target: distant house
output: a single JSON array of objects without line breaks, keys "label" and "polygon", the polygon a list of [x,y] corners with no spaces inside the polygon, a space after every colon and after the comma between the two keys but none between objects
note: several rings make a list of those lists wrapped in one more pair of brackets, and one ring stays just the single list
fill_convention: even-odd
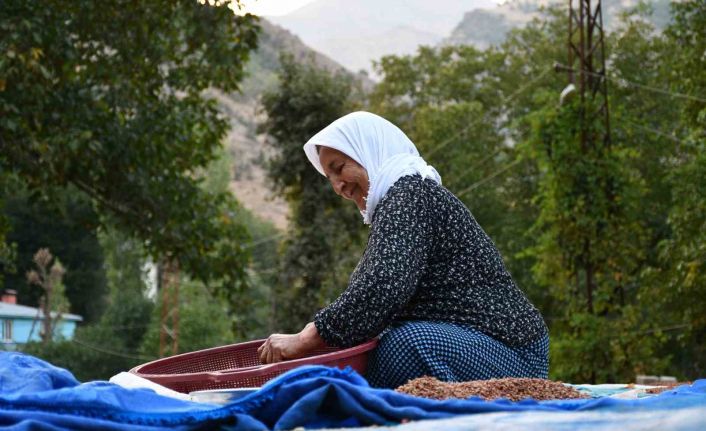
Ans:
[{"label": "distant house", "polygon": [[[2,296],[2,300],[0,303],[0,346],[6,350],[12,350],[19,344],[23,344],[29,341],[41,341],[40,334],[44,317],[42,311],[37,308],[16,304],[16,292],[12,290],[7,290]],[[57,324],[54,336],[57,339],[65,339],[69,340],[73,338],[77,323],[83,320],[81,316],[72,314],[62,314],[60,322]],[[53,312],[51,316],[56,316]]]}]

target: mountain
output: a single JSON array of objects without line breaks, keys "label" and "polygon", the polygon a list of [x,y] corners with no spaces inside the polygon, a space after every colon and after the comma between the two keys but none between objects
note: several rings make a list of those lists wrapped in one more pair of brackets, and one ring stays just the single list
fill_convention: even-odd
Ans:
[{"label": "mountain", "polygon": [[[257,124],[263,121],[264,115],[260,102],[260,96],[265,92],[276,87],[277,83],[276,73],[279,66],[279,53],[284,51],[299,59],[312,58],[316,64],[328,70],[349,73],[338,63],[306,46],[297,36],[265,19],[260,19],[261,30],[258,49],[252,53],[246,68],[247,76],[241,84],[240,92],[229,94],[214,89],[207,91],[207,96],[217,100],[222,114],[228,118],[231,128],[224,143],[234,162],[230,188],[241,204],[261,218],[270,221],[279,229],[284,229],[287,224],[287,204],[281,199],[275,197],[269,188],[263,162],[273,150],[267,143],[263,135],[257,134]],[[364,76],[358,76],[365,86],[370,86],[370,83]]]},{"label": "mountain", "polygon": [[[464,15],[460,23],[454,28],[449,37],[444,40],[442,44],[469,44],[481,48],[501,43],[511,29],[523,26],[534,18],[539,16],[540,7],[544,7],[558,4],[568,8],[565,0],[509,0],[495,8],[469,10]],[[605,27],[609,30],[615,27],[618,22],[617,16],[622,12],[639,5],[640,0],[603,0],[603,14]],[[649,0],[645,3],[651,3],[653,11],[650,21],[659,29],[664,28],[669,20],[669,6],[670,0]]]},{"label": "mountain", "polygon": [[[259,96],[276,85],[276,73],[279,66],[279,52],[285,51],[300,59],[311,57],[322,67],[335,71],[370,69],[370,62],[388,54],[412,54],[419,45],[456,44],[472,44],[482,48],[501,42],[510,29],[524,25],[538,14],[540,6],[560,2],[564,4],[566,0],[509,0],[497,7],[493,0],[439,0],[432,2],[417,0],[318,0],[288,15],[260,20],[262,30],[258,49],[252,53],[247,68],[248,76],[242,83],[240,93],[226,94],[213,89],[208,94],[219,101],[223,113],[230,119],[231,130],[226,138],[226,144],[234,161],[231,189],[241,203],[260,217],[270,221],[282,230],[287,224],[287,204],[271,195],[262,163],[272,151],[262,135],[256,133],[257,124],[265,118],[259,101]],[[637,4],[639,0],[604,0],[606,27],[610,28],[619,12]],[[651,19],[660,29],[665,26],[669,18],[668,0],[653,0],[654,13]],[[363,82],[364,87],[370,88],[374,84],[362,74],[355,77]],[[272,22],[280,22],[288,30]]]},{"label": "mountain", "polygon": [[434,33],[424,32],[408,26],[396,26],[368,36],[356,36],[332,38],[328,38],[315,42],[317,49],[323,52],[334,53],[335,57],[350,70],[363,71],[371,76],[375,76],[372,66],[372,62],[390,54],[402,55],[414,53],[420,45],[435,46],[444,38]]},{"label": "mountain", "polygon": [[431,2],[424,0],[317,0],[289,14],[279,17],[269,17],[272,21],[300,36],[303,42],[333,59],[348,69],[354,71],[364,70],[372,73],[372,61],[389,54],[403,55],[415,52],[419,45],[436,45],[448,36],[465,12],[479,8],[491,9],[495,7],[495,0],[438,0]]}]

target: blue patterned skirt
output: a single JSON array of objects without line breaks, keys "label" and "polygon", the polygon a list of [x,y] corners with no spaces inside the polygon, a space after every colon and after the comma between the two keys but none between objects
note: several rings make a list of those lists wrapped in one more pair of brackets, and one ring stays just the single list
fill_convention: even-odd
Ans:
[{"label": "blue patterned skirt", "polygon": [[483,333],[464,325],[446,322],[416,321],[407,321],[394,324],[381,335],[379,346],[371,354],[366,377],[372,387],[395,388],[412,379],[424,376],[431,376],[443,381],[455,382],[496,378],[515,377],[548,378],[548,360],[549,340],[548,336],[528,345],[513,348]]}]

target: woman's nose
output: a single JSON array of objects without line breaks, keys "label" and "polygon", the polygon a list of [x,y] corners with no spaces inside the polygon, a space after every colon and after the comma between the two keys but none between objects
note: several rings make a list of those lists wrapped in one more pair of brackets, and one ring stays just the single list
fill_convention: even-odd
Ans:
[{"label": "woman's nose", "polygon": [[332,185],[334,190],[338,195],[342,195],[345,184],[345,182],[341,180],[337,179],[333,179],[332,181]]}]

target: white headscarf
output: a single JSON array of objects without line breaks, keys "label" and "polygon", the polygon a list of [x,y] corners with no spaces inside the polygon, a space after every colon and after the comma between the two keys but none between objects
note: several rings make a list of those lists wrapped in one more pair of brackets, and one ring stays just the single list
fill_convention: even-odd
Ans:
[{"label": "white headscarf", "polygon": [[406,175],[419,174],[424,178],[431,178],[441,185],[441,179],[437,171],[425,162],[410,139],[396,126],[380,116],[368,112],[361,111],[351,113],[338,119],[312,137],[304,146],[304,150],[310,162],[321,174],[326,175],[320,162],[316,146],[323,146],[332,148],[342,152],[353,159],[367,170],[369,181],[369,188],[365,210],[361,212],[365,223],[370,225],[376,207],[393,184],[401,177]]}]

